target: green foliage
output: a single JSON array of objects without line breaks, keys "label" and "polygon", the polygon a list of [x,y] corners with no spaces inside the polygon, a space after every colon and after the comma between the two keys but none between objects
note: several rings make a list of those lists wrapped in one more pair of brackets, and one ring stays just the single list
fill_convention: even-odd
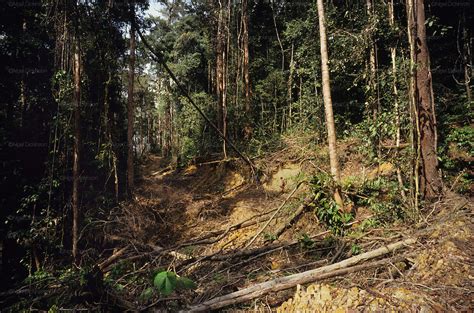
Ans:
[{"label": "green foliage", "polygon": [[361,145],[359,147],[359,152],[368,157],[368,160],[376,160],[379,142],[385,138],[395,138],[396,128],[394,123],[395,117],[393,112],[383,112],[379,114],[375,123],[371,117],[365,119],[360,123],[354,126],[353,132],[349,131],[346,134],[352,134],[361,141]]},{"label": "green foliage", "polygon": [[351,246],[351,251],[352,255],[356,255],[360,254],[362,250],[360,246],[357,244],[353,243]]},{"label": "green foliage", "polygon": [[465,151],[471,158],[474,154],[474,127],[469,125],[467,126],[457,128],[453,128],[447,137],[447,143],[454,143],[459,150]]},{"label": "green foliage", "polygon": [[259,119],[261,128],[271,130],[274,132],[281,132],[283,128],[281,117],[286,101],[286,79],[284,74],[281,70],[275,69],[270,72],[266,77],[255,84],[255,98],[257,102],[261,104],[262,108],[261,115]]},{"label": "green foliage", "polygon": [[363,221],[362,222],[359,227],[360,230],[363,231],[367,230],[368,229],[374,228],[378,226],[378,222],[376,219],[372,218],[368,218]]},{"label": "green foliage", "polygon": [[355,197],[354,200],[355,204],[359,206],[366,206],[376,215],[374,219],[370,219],[365,222],[364,227],[372,227],[378,224],[392,223],[398,220],[403,220],[406,216],[406,212],[400,198],[400,193],[398,183],[394,181],[391,181],[384,177],[380,177],[374,180],[368,180],[354,192],[362,197]]},{"label": "green foliage", "polygon": [[177,286],[177,277],[175,273],[173,272],[164,271],[157,274],[154,279],[154,285],[160,293],[161,293],[166,296],[171,294],[175,289]]},{"label": "green foliage", "polygon": [[31,284],[45,282],[50,279],[54,278],[53,274],[43,269],[44,270],[39,270],[35,272],[31,275],[26,278],[24,282],[27,284]]},{"label": "green foliage", "polygon": [[427,26],[427,32],[432,34],[432,36],[436,36],[437,35],[442,37],[446,37],[453,29],[453,27],[448,25],[444,25],[440,22],[440,18],[434,15],[427,18],[426,19],[425,23]]},{"label": "green foliage", "polygon": [[276,235],[275,235],[271,233],[264,233],[264,240],[267,241],[275,241],[277,239]]},{"label": "green foliage", "polygon": [[176,273],[168,271],[163,271],[156,274],[154,278],[153,283],[158,292],[166,296],[171,294],[174,291],[178,289],[195,289],[197,286],[193,281],[187,278],[177,276]]},{"label": "green foliage", "polygon": [[298,240],[300,244],[300,247],[306,249],[310,249],[314,247],[315,245],[315,241],[310,238],[307,234],[302,234],[300,238]]},{"label": "green foliage", "polygon": [[[176,126],[179,133],[180,140],[179,143],[179,154],[182,165],[186,165],[191,160],[197,156],[210,150],[217,140],[213,131],[211,136],[204,132],[207,126],[201,115],[196,110],[185,97],[180,97],[179,99],[182,104],[181,108],[179,111]],[[214,105],[214,101],[208,94],[201,92],[192,95],[194,102],[209,116],[210,110]]]},{"label": "green foliage", "polygon": [[143,302],[146,302],[153,298],[156,292],[156,289],[152,287],[149,287],[142,291],[142,292],[139,297],[139,300]]},{"label": "green foliage", "polygon": [[317,174],[312,178],[311,183],[312,191],[315,197],[314,205],[316,215],[321,222],[325,223],[334,234],[338,235],[342,235],[345,229],[345,225],[353,219],[352,214],[344,212],[341,209],[336,203],[333,198],[334,185],[331,177],[324,174]]}]

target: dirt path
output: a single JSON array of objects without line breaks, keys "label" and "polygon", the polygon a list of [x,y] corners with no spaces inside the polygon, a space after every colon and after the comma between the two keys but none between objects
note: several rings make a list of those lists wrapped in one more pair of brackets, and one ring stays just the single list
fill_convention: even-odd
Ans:
[{"label": "dirt path", "polygon": [[[240,173],[241,171],[232,164],[220,163],[198,166],[191,166],[185,169],[174,171],[162,166],[162,159],[152,154],[140,169],[141,175],[135,195],[135,202],[126,205],[134,220],[130,228],[132,236],[139,240],[144,240],[165,248],[175,246],[217,230],[224,230],[230,225],[246,219],[278,206],[285,196],[284,192],[269,190],[248,182]],[[225,238],[214,245],[200,247],[199,253],[209,253],[225,246],[225,250],[235,249],[241,246],[253,235],[258,225],[235,233],[229,238]]]}]

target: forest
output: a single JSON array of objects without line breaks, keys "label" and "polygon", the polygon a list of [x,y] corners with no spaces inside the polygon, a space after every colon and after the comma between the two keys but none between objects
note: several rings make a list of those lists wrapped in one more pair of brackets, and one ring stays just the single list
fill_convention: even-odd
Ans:
[{"label": "forest", "polygon": [[469,312],[474,310],[474,187],[473,59],[474,3],[468,0],[0,0],[0,266],[0,312],[212,312]]}]

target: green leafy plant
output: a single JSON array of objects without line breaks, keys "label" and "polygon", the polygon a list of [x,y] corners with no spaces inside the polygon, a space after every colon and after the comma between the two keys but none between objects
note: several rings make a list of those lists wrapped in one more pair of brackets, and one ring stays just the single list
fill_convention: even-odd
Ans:
[{"label": "green leafy plant", "polygon": [[458,128],[454,128],[447,137],[447,141],[455,143],[458,148],[464,151],[470,155],[470,156],[474,155],[474,128],[470,126],[466,126]]},{"label": "green leafy plant", "polygon": [[276,235],[275,235],[271,233],[265,233],[264,236],[264,240],[267,241],[275,241],[277,239]]},{"label": "green leafy plant", "polygon": [[306,234],[303,234],[298,240],[300,244],[301,247],[305,249],[310,249],[314,247],[315,246],[315,242]]},{"label": "green leafy plant", "polygon": [[314,205],[316,209],[316,215],[321,222],[325,223],[334,234],[340,235],[344,233],[345,224],[351,221],[353,217],[350,213],[343,212],[333,199],[332,191],[333,189],[332,185],[333,183],[330,176],[322,174],[320,174],[313,177],[311,184],[315,198]]},{"label": "green leafy plant", "polygon": [[153,283],[159,293],[166,296],[169,295],[178,289],[194,289],[198,286],[190,279],[185,277],[179,277],[176,273],[169,271],[161,271],[155,275]]},{"label": "green leafy plant", "polygon": [[361,248],[358,244],[353,243],[351,247],[351,252],[353,255],[357,255],[360,254],[362,249]]},{"label": "green leafy plant", "polygon": [[362,230],[380,225],[386,223],[392,223],[398,220],[402,220],[408,217],[409,212],[404,205],[400,196],[400,187],[397,182],[386,177],[379,177],[375,179],[365,181],[359,186],[351,186],[348,188],[352,196],[353,194],[352,200],[357,207],[364,207],[370,210],[374,215],[374,217],[363,222],[359,228]]},{"label": "green leafy plant", "polygon": [[373,218],[370,218],[363,221],[362,222],[359,227],[361,231],[363,231],[372,228],[376,227],[378,225],[377,220]]},{"label": "green leafy plant", "polygon": [[140,294],[139,299],[140,301],[144,302],[148,301],[154,296],[156,291],[155,288],[151,287],[148,287]]}]

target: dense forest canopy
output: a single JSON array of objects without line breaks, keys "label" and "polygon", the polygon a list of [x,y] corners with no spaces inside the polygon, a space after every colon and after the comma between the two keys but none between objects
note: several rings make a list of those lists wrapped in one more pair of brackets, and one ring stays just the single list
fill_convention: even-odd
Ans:
[{"label": "dense forest canopy", "polygon": [[[294,150],[293,154],[315,163],[318,174],[305,172],[315,194],[305,207],[327,207],[317,218],[338,236],[346,234],[343,226],[357,218],[355,207],[384,208],[374,213],[380,223],[402,222],[409,224],[426,217],[432,204],[449,192],[472,198],[474,137],[473,120],[473,18],[471,1],[403,0],[325,1],[243,0],[3,0],[0,5],[0,230],[2,295],[7,295],[0,305],[15,311],[27,307],[47,310],[55,303],[105,303],[102,289],[116,290],[111,257],[120,250],[106,235],[121,213],[124,207],[139,200],[147,163],[151,157],[160,159],[160,170],[168,169],[180,175],[201,164],[237,164],[247,183],[258,189],[271,175],[268,156],[289,149],[288,142],[307,142],[314,152]],[[67,277],[67,287],[74,290],[74,281],[86,280],[80,285],[91,294],[39,296],[37,303],[25,306],[22,295],[7,292],[36,282],[39,290],[51,282],[46,277]],[[346,170],[353,153],[361,157],[363,168],[377,168],[377,185],[354,187],[357,173]],[[127,301],[142,294],[141,308],[153,303],[153,296],[141,280],[129,295]],[[172,263],[161,263],[149,273],[165,268],[163,282],[175,279]],[[157,246],[171,249],[164,233],[153,233]],[[114,307],[130,309],[131,302],[114,301]],[[364,200],[378,188],[375,204]],[[391,175],[381,177],[387,167]],[[150,5],[158,14],[150,15]],[[307,154],[323,150],[323,155]]]}]

